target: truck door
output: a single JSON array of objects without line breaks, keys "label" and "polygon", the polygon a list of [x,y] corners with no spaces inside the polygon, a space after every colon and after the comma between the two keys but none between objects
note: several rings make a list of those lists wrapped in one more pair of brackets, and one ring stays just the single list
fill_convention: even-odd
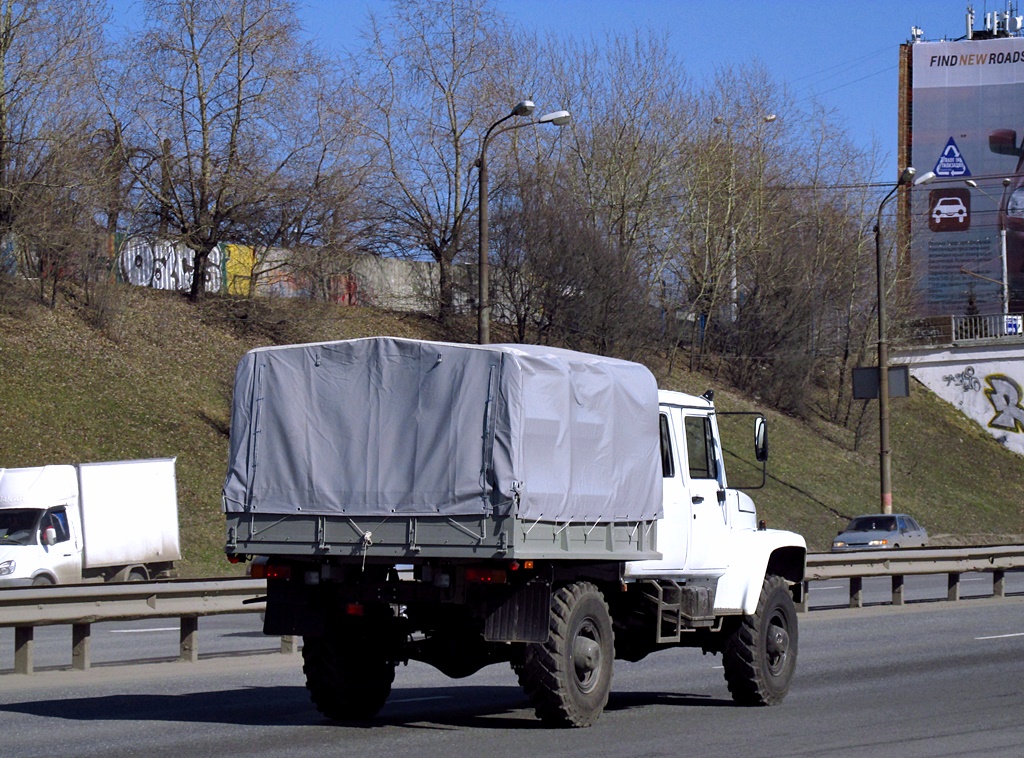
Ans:
[{"label": "truck door", "polygon": [[[59,584],[79,583],[81,579],[81,553],[77,544],[77,536],[72,532],[65,506],[59,506],[48,510],[40,520],[39,541],[48,559],[48,565],[56,577]],[[44,539],[45,530],[52,526],[56,535],[56,542],[52,545],[47,545]]]},{"label": "truck door", "polygon": [[663,478],[663,518],[659,520],[657,528],[657,546],[664,558],[657,560],[629,562],[626,574],[633,575],[654,574],[664,576],[683,572],[689,547],[691,514],[689,501],[683,479],[683,459],[680,453],[681,413],[679,408],[663,406],[659,415],[661,466]]},{"label": "truck door", "polygon": [[722,478],[722,463],[712,420],[707,414],[684,415],[682,420],[685,438],[685,450],[683,457],[686,465],[685,476],[687,493],[689,497],[692,511],[690,546],[686,566],[688,570],[704,570],[711,571],[727,568],[727,550],[723,549],[728,537],[727,509],[724,498],[725,491]]}]

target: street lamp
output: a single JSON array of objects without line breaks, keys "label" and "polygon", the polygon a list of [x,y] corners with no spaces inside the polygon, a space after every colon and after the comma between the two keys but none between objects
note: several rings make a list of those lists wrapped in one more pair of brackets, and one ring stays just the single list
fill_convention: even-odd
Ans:
[{"label": "street lamp", "polygon": [[511,124],[499,129],[497,127],[512,118],[532,115],[536,105],[531,101],[527,100],[517,104],[509,114],[496,121],[488,127],[483,138],[477,165],[479,172],[479,203],[478,316],[478,344],[489,344],[489,287],[488,254],[488,176],[486,158],[486,150],[491,137],[502,132],[531,125],[549,123],[559,127],[569,123],[571,117],[568,111],[562,110],[552,112],[530,121]]},{"label": "street lamp", "polygon": [[[1003,190],[997,209],[999,220],[1001,268],[1001,282],[1002,312],[1004,323],[1002,329],[1006,328],[1005,324],[1006,318],[1009,312],[1008,289],[1007,248],[1006,229],[1003,214],[1006,192],[1011,182],[1010,178],[1004,178],[1002,182]],[[996,202],[994,198],[981,188],[975,180],[967,179],[964,184],[977,190],[994,202]]]},{"label": "street lamp", "polygon": [[876,224],[874,228],[876,253],[878,313],[878,364],[880,495],[882,513],[892,514],[891,459],[889,412],[888,352],[885,294],[884,259],[881,242],[881,221],[884,206],[900,187],[912,184],[916,185],[925,184],[937,176],[932,172],[925,173],[915,181],[916,169],[908,166],[903,171],[897,182],[879,204]]}]

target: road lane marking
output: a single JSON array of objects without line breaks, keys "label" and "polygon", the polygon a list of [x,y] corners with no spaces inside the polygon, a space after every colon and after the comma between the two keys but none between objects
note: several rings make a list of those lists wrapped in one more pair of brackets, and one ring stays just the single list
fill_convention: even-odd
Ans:
[{"label": "road lane marking", "polygon": [[1020,637],[1024,637],[1024,631],[1019,633],[1014,633],[999,635],[976,637],[975,640],[988,640],[1009,638]]},{"label": "road lane marking", "polygon": [[397,699],[391,700],[392,703],[408,703],[432,701],[453,699],[452,696],[431,696],[427,697]]}]

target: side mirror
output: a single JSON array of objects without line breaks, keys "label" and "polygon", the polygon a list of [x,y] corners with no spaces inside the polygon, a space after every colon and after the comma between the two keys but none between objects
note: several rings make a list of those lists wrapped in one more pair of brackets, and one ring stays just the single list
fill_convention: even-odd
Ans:
[{"label": "side mirror", "polygon": [[43,531],[43,543],[47,546],[52,546],[56,544],[57,540],[57,534],[54,527],[50,526],[45,528]]},{"label": "side mirror", "polygon": [[766,419],[760,416],[755,419],[754,442],[755,457],[757,461],[763,463],[767,461],[769,452],[767,426]]},{"label": "side mirror", "polygon": [[1002,155],[1021,156],[1021,150],[1017,144],[1017,138],[1016,131],[1012,129],[998,129],[990,133],[989,138],[989,148],[991,152]]}]

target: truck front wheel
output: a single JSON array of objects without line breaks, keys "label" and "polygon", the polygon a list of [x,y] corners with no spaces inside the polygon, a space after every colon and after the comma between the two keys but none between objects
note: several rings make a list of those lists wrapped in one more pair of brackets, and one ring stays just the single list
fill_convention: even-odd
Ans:
[{"label": "truck front wheel", "polygon": [[545,722],[562,726],[584,727],[592,725],[599,717],[607,703],[611,686],[614,643],[611,616],[603,596],[596,586],[587,582],[577,582],[557,590],[552,597],[548,642],[527,644],[519,681],[535,706],[537,716]]},{"label": "truck front wheel", "polygon": [[756,610],[752,616],[744,616],[725,642],[723,657],[724,670],[729,690],[735,702],[742,705],[762,706],[779,704],[787,694],[795,670],[798,644],[797,614],[788,585],[781,577],[770,575],[765,578]]},{"label": "truck front wheel", "polygon": [[390,694],[395,672],[395,665],[388,656],[379,632],[369,624],[350,622],[322,637],[305,637],[302,653],[306,687],[314,704],[322,715],[335,720],[367,719],[377,714],[384,705]]}]

